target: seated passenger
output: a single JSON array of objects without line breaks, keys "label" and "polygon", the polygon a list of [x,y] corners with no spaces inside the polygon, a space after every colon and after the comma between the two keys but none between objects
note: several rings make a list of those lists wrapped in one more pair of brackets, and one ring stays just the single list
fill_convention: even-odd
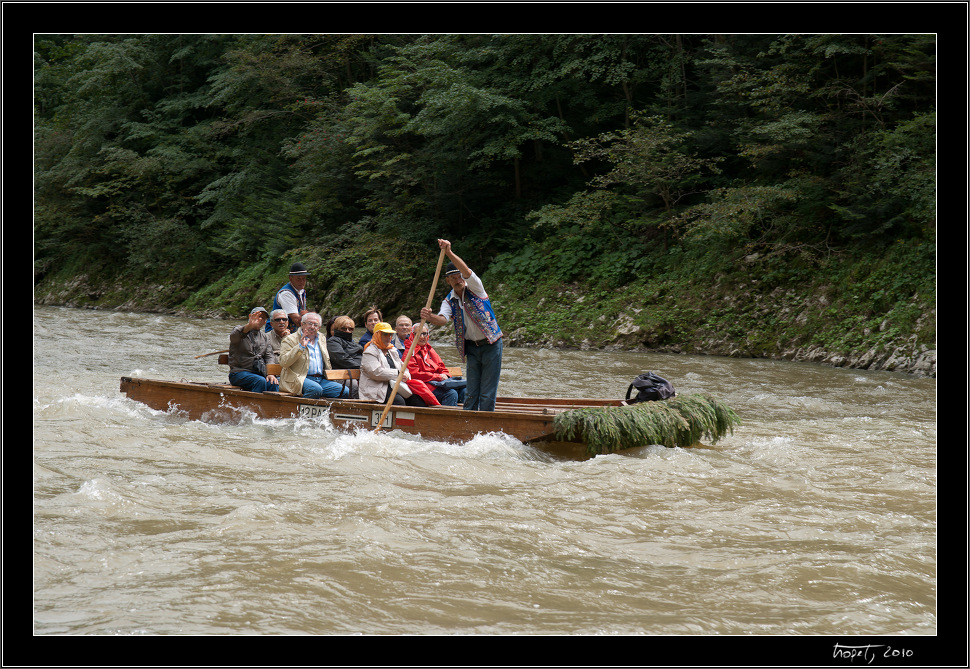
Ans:
[{"label": "seated passenger", "polygon": [[393,343],[403,361],[406,356],[407,350],[411,343],[412,329],[412,322],[410,318],[405,315],[400,315],[395,323],[395,334],[393,338]]},{"label": "seated passenger", "polygon": [[[359,399],[386,403],[395,386],[403,363],[392,343],[394,331],[387,322],[379,322],[374,325],[372,340],[364,346],[361,362],[361,372],[359,382]],[[410,376],[405,368],[403,376],[393,402],[396,406],[407,404],[412,394],[407,382]]]},{"label": "seated passenger", "polygon": [[428,326],[426,324],[418,337],[414,352],[408,363],[408,370],[412,379],[409,385],[414,393],[424,401],[427,406],[435,406],[439,404],[446,406],[455,406],[464,399],[464,387],[458,388],[448,388],[439,384],[451,378],[445,365],[430,343]]},{"label": "seated passenger", "polygon": [[364,315],[364,324],[366,331],[360,338],[359,343],[361,346],[365,346],[370,340],[371,342],[374,327],[378,322],[382,322],[383,317],[380,310],[375,307],[371,307]]},{"label": "seated passenger", "polygon": [[327,340],[327,348],[333,369],[357,369],[361,366],[362,345],[353,341],[352,337],[355,325],[353,320],[347,316],[337,316],[333,323],[333,333]]},{"label": "seated passenger", "polygon": [[274,362],[278,362],[279,353],[282,341],[287,336],[291,333],[289,329],[289,318],[287,312],[283,309],[275,309],[271,315],[271,330],[267,333],[276,359]]},{"label": "seated passenger", "polygon": [[277,363],[271,344],[269,336],[264,330],[268,314],[264,307],[256,307],[251,310],[247,324],[237,326],[230,332],[229,361],[229,383],[245,390],[254,392],[279,391],[279,381],[276,376],[267,374],[266,365]]},{"label": "seated passenger", "polygon": [[333,398],[349,396],[349,390],[340,383],[326,379],[326,370],[331,368],[330,360],[323,336],[319,332],[323,322],[320,315],[314,312],[309,312],[303,315],[300,327],[282,341],[279,359],[279,363],[282,367],[280,386],[286,392],[312,399],[323,397]]}]

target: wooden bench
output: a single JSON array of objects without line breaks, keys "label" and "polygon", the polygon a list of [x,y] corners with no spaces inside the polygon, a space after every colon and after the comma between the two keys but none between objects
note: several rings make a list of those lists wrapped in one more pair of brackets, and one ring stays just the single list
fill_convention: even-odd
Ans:
[{"label": "wooden bench", "polygon": [[355,379],[359,385],[360,369],[357,369],[329,369],[325,371],[326,379],[333,381],[339,381],[343,387],[348,389],[349,395],[352,399],[355,395],[354,390],[354,383]]},{"label": "wooden bench", "polygon": [[[282,370],[281,365],[277,364],[267,364],[267,374],[277,376],[279,376]],[[229,365],[228,354],[221,354],[218,358],[218,364]]]}]

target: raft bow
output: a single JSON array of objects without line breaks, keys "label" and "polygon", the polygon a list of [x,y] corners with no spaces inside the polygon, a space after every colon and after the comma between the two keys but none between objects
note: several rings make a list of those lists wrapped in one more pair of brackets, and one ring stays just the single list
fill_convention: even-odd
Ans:
[{"label": "raft bow", "polygon": [[740,418],[732,409],[718,399],[700,394],[691,394],[666,400],[645,402],[624,406],[609,406],[575,409],[562,412],[554,417],[555,437],[562,441],[584,441],[589,454],[605,454],[639,446],[658,445],[669,447],[687,447],[697,444],[705,435],[713,444],[734,431],[734,427],[741,424]]}]

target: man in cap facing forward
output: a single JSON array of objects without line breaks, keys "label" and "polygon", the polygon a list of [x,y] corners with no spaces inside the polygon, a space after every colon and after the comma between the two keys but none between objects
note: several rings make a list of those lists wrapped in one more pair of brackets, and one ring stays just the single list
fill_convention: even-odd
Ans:
[{"label": "man in cap facing forward", "polygon": [[279,382],[277,377],[267,373],[266,365],[278,362],[269,338],[264,329],[268,314],[264,307],[256,307],[251,310],[247,324],[236,326],[230,334],[229,361],[229,383],[251,392],[279,391]]}]

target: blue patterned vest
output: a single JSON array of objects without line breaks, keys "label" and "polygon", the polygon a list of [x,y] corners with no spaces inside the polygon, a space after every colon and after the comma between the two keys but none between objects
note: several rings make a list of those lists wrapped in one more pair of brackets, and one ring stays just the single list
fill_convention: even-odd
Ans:
[{"label": "blue patterned vest", "polygon": [[[298,307],[298,311],[306,309],[306,301],[304,297],[300,295],[299,291],[292,287],[290,283],[286,283],[274,296],[272,308],[270,314],[277,309],[281,308],[278,297],[280,292],[287,290],[293,294],[296,300]],[[296,331],[299,326],[290,319],[289,324],[289,328],[291,333]],[[272,328],[271,323],[268,318],[264,331],[269,332]]]},{"label": "blue patterned vest", "polygon": [[[464,305],[467,309],[466,314],[475,322],[485,335],[489,343],[493,344],[503,336],[488,298],[479,296],[472,292],[466,284],[464,291]],[[456,345],[461,361],[465,362],[465,327],[462,306],[462,300],[453,291],[446,297],[451,306],[456,338]]]}]

